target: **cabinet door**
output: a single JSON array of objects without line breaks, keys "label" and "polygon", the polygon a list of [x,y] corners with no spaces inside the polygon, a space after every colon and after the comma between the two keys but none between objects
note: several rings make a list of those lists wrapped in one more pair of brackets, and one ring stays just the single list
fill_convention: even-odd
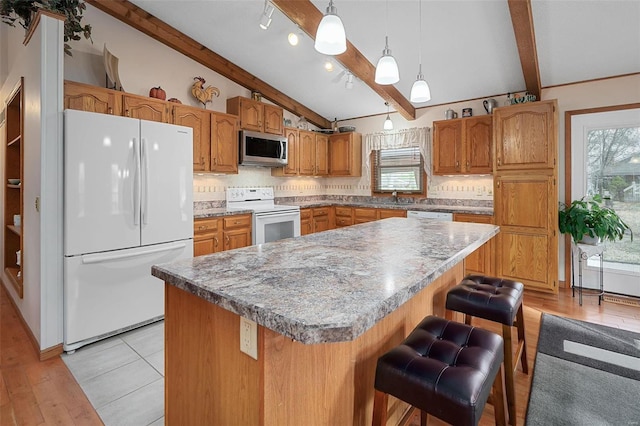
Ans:
[{"label": "cabinet door", "polygon": [[239,229],[224,230],[224,250],[230,250],[249,246],[252,244],[251,235],[251,228],[237,228]]},{"label": "cabinet door", "polygon": [[117,115],[121,115],[122,93],[117,91],[66,81],[64,83],[64,108],[99,113]]},{"label": "cabinet door", "polygon": [[493,162],[492,161],[492,115],[482,116],[464,119],[464,139],[466,160],[464,169],[471,174],[487,174],[492,173]]},{"label": "cabinet door", "polygon": [[440,121],[434,122],[433,155],[433,174],[455,174],[461,172],[462,144],[462,122],[460,118],[454,120]]},{"label": "cabinet door", "polygon": [[194,219],[194,257],[218,252],[222,250],[222,227],[220,219],[209,218],[205,219]]},{"label": "cabinet door", "polygon": [[152,121],[168,123],[170,122],[169,106],[167,102],[156,99],[132,95],[123,95],[123,105],[124,115],[128,117],[142,119]]},{"label": "cabinet door", "polygon": [[494,206],[497,224],[501,229],[496,242],[496,274],[501,277],[523,282],[525,287],[550,292],[557,292],[558,254],[557,229],[557,190],[554,177],[547,175],[513,176],[505,175],[496,177],[494,185]]},{"label": "cabinet door", "polygon": [[300,209],[301,231],[301,235],[307,235],[313,233],[313,228],[312,209],[308,208]]},{"label": "cabinet door", "polygon": [[313,176],[315,171],[315,133],[313,132],[299,130],[299,174],[304,175]]},{"label": "cabinet door", "polygon": [[361,176],[362,172],[362,145],[361,134],[357,133],[341,133],[329,136],[329,176]]},{"label": "cabinet door", "polygon": [[[476,274],[493,276],[494,272],[494,237],[492,239],[476,250],[465,258],[465,274]],[[464,214],[456,213],[454,216],[454,221],[461,222],[482,223],[493,224],[493,216],[469,214]]]},{"label": "cabinet door", "polygon": [[211,113],[202,109],[184,105],[173,105],[173,123],[176,124],[189,127],[193,129],[193,171],[210,171],[211,127]]},{"label": "cabinet door", "polygon": [[241,128],[245,130],[249,130],[261,132],[263,131],[263,114],[264,112],[263,103],[244,98],[240,98],[240,109],[239,113],[241,124]]},{"label": "cabinet door", "polygon": [[405,218],[407,217],[406,210],[392,209],[378,209],[378,215],[379,219],[383,219],[393,217],[400,217]]},{"label": "cabinet door", "polygon": [[329,172],[328,160],[329,154],[329,140],[328,136],[320,134],[316,134],[315,151],[315,175],[326,176]]},{"label": "cabinet door", "polygon": [[329,217],[328,215],[325,215],[321,216],[314,216],[313,219],[313,232],[320,232],[325,231],[330,229],[330,224]]},{"label": "cabinet door", "polygon": [[335,223],[336,227],[350,226],[354,224],[353,215],[353,209],[350,207],[335,206]]},{"label": "cabinet door", "polygon": [[282,135],[283,131],[283,109],[279,107],[272,105],[267,104],[263,104],[264,112],[264,132],[273,134]]},{"label": "cabinet door", "polygon": [[543,169],[554,169],[556,164],[557,136],[556,100],[548,101],[534,102],[500,108],[494,111],[493,123],[495,146],[495,160],[494,170],[498,171],[509,170]]},{"label": "cabinet door", "polygon": [[369,222],[377,220],[377,210],[374,208],[361,208],[358,207],[354,208],[353,207],[354,221],[356,224]]},{"label": "cabinet door", "polygon": [[292,128],[285,128],[285,136],[288,142],[288,162],[286,166],[282,169],[282,174],[289,176],[294,176],[298,174],[299,170],[300,152],[299,141],[299,136],[298,129]]},{"label": "cabinet door", "polygon": [[237,117],[233,115],[216,113],[211,116],[212,124],[211,153],[211,171],[223,173],[238,173],[238,138]]}]

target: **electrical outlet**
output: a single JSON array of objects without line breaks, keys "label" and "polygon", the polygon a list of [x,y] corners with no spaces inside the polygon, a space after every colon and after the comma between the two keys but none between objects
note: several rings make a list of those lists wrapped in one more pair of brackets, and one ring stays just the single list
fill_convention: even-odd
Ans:
[{"label": "electrical outlet", "polygon": [[257,323],[244,317],[240,317],[240,351],[248,355],[257,360],[258,359],[257,342]]}]

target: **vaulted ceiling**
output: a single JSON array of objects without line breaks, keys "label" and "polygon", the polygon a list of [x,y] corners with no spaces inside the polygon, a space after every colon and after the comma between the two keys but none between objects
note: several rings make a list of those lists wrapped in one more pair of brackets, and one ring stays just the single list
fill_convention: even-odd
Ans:
[{"label": "vaulted ceiling", "polygon": [[[334,4],[344,24],[349,42],[347,52],[336,57],[328,57],[315,51],[312,44],[315,30],[328,4],[328,0],[271,0],[275,8],[269,28],[263,31],[258,24],[266,2],[259,0],[211,1],[171,0],[86,0],[91,4],[143,31],[249,89],[260,91],[268,99],[324,128],[335,117],[341,120],[386,112],[385,100],[407,119],[415,118],[415,108],[528,90],[534,93],[545,87],[640,72],[640,0],[581,0],[422,0],[422,32],[420,27],[419,0],[335,0]],[[379,86],[372,81],[375,65],[383,50],[385,34],[400,70],[400,82],[391,86]],[[423,73],[431,88],[432,100],[421,104],[409,103],[410,90],[418,72],[418,55],[422,55]],[[292,47],[286,39],[290,32],[301,34],[300,44]],[[356,75],[352,89],[344,87],[349,73]],[[333,72],[325,71],[324,62],[329,59],[334,63]]]}]

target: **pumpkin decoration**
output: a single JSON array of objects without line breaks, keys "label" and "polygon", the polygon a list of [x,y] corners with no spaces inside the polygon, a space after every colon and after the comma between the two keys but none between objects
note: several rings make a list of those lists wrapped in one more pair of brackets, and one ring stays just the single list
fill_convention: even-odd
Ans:
[{"label": "pumpkin decoration", "polygon": [[182,103],[179,99],[175,98],[171,98],[167,100],[169,101],[167,102],[174,102],[172,103],[182,104]]},{"label": "pumpkin decoration", "polygon": [[159,86],[157,87],[152,87],[150,90],[149,95],[150,97],[159,99],[164,100],[166,99],[166,91]]}]

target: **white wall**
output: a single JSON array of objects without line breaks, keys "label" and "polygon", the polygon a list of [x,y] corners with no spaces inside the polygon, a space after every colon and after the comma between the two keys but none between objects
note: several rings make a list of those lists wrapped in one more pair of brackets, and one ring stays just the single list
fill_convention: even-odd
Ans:
[{"label": "white wall", "polygon": [[[21,300],[10,285],[6,287],[39,344],[42,350],[62,342],[62,240],[59,236],[60,228],[58,221],[61,212],[58,203],[61,199],[60,180],[57,174],[60,170],[61,150],[61,132],[62,90],[61,81],[62,59],[62,21],[43,15],[27,46],[23,46],[24,32],[23,28],[9,28],[7,35],[7,77],[0,91],[0,99],[6,100],[20,78],[24,76],[24,130],[23,141],[24,165],[23,196],[24,209],[22,221],[23,237],[23,272],[24,294]],[[4,164],[5,146],[3,142],[2,147],[2,164]],[[39,200],[40,209],[36,209],[36,200]]]}]

